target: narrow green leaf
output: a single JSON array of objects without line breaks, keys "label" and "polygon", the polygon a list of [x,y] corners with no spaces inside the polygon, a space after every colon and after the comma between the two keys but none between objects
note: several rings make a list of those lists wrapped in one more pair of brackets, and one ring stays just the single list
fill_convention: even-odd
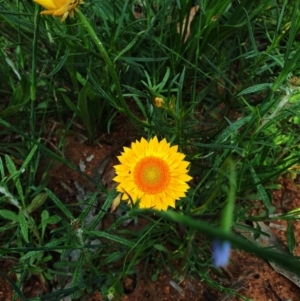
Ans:
[{"label": "narrow green leaf", "polygon": [[[20,260],[24,261],[29,258],[43,252],[51,250],[55,250],[55,248],[54,247],[59,245],[65,242],[65,238],[64,237],[60,239],[54,239],[50,242],[43,246],[39,248],[39,250],[27,251],[26,254],[21,257]],[[57,247],[57,249],[60,249],[60,247]],[[26,249],[28,250],[28,248]],[[35,247],[34,249],[36,249]]]},{"label": "narrow green leaf", "polygon": [[11,211],[3,209],[4,210],[0,210],[0,216],[4,218],[5,219],[7,219],[15,222],[19,222],[19,216],[15,213]]},{"label": "narrow green leaf", "polygon": [[66,60],[67,60],[69,55],[71,51],[71,48],[66,48],[68,49],[64,51],[64,55],[60,60],[59,62],[55,64],[55,68],[48,74],[45,76],[44,74],[45,79],[46,77],[50,78],[48,77],[53,77],[54,75],[60,71],[65,64]]},{"label": "narrow green leaf", "polygon": [[215,144],[219,144],[227,140],[232,134],[237,132],[238,128],[239,129],[251,119],[251,116],[245,116],[247,117],[243,117],[232,123],[222,131],[220,135],[216,138],[215,143]]},{"label": "narrow green leaf", "polygon": [[79,298],[81,296],[82,292],[82,291],[85,287],[84,283],[83,282],[83,260],[84,256],[82,252],[77,263],[75,270],[73,274],[72,281],[72,285],[73,287],[77,287],[80,289],[76,291],[75,291],[72,296],[75,299]]},{"label": "narrow green leaf", "polygon": [[2,181],[5,177],[4,168],[2,159],[0,156],[0,174]]},{"label": "narrow green leaf", "polygon": [[246,9],[244,9],[244,13],[246,14],[247,28],[248,26],[249,35],[252,46],[253,49],[256,54],[258,52],[256,42],[256,38],[255,40],[252,27],[248,13]]},{"label": "narrow green leaf", "polygon": [[13,161],[10,157],[11,156],[5,155],[5,159],[6,165],[11,177],[15,176],[17,174],[17,170],[15,165]]},{"label": "narrow green leaf", "polygon": [[241,91],[238,95],[239,96],[247,94],[253,93],[267,89],[271,87],[273,85],[269,83],[264,83],[262,84],[258,84],[254,86],[249,87]]},{"label": "narrow green leaf", "polygon": [[296,241],[294,231],[293,225],[290,220],[289,222],[288,220],[288,225],[286,233],[287,243],[288,248],[291,254],[293,254],[293,252],[295,249],[296,245]]},{"label": "narrow green leaf", "polygon": [[[163,89],[167,82],[169,78],[170,74],[170,68],[167,68],[166,72],[163,79],[162,80],[158,85],[160,91]],[[184,75],[184,70],[183,73]]]},{"label": "narrow green leaf", "polygon": [[18,171],[17,170],[15,165],[12,159],[7,155],[5,155],[5,159],[7,168],[9,170],[10,176],[14,182],[15,185],[19,196],[24,207],[24,197],[23,190],[19,177],[21,173]]},{"label": "narrow green leaf", "polygon": [[278,18],[277,26],[276,30],[278,34],[280,31],[281,25],[283,18],[286,6],[287,6],[287,1],[289,0],[284,0],[284,2],[281,8],[280,14]]},{"label": "narrow green leaf", "polygon": [[93,207],[97,196],[97,192],[95,192],[90,198],[88,202],[88,203],[85,208],[78,217],[78,220],[82,222],[84,221],[91,209]]},{"label": "narrow green leaf", "polygon": [[106,254],[107,257],[101,259],[101,265],[104,266],[111,263],[119,261],[124,255],[124,253],[122,252],[117,251],[115,252],[114,252],[110,254]]},{"label": "narrow green leaf", "polygon": [[167,253],[165,254],[169,254],[169,252],[167,248],[160,244],[154,244],[153,247],[158,250]]},{"label": "narrow green leaf", "polygon": [[19,81],[20,79],[21,81],[21,77],[18,70],[17,69],[13,61],[9,59],[10,58],[6,56],[5,59],[6,63],[9,65],[17,77]]},{"label": "narrow green leaf", "polygon": [[24,172],[27,167],[27,166],[33,157],[38,147],[39,147],[40,139],[38,139],[37,142],[32,148],[30,152],[24,161],[20,169],[21,174],[23,172]]},{"label": "narrow green leaf", "polygon": [[2,233],[16,227],[18,225],[16,224],[7,224],[6,226],[0,227],[0,234],[2,231]]},{"label": "narrow green leaf", "polygon": [[103,218],[104,216],[108,211],[110,207],[112,202],[114,199],[116,194],[113,191],[108,194],[107,198],[98,214],[91,225],[89,229],[91,230],[95,229],[95,228],[100,222]]},{"label": "narrow green leaf", "polygon": [[43,240],[47,224],[49,224],[45,221],[49,218],[49,212],[47,210],[43,210],[41,214],[41,222],[40,226],[42,229],[41,237],[42,239]]},{"label": "narrow green leaf", "polygon": [[63,203],[58,199],[56,195],[52,194],[54,193],[49,190],[50,189],[45,188],[45,190],[48,195],[51,199],[57,206],[66,216],[70,221],[74,220],[75,219],[71,213]]},{"label": "narrow green leaf", "polygon": [[24,239],[27,243],[29,243],[28,232],[28,226],[27,221],[24,214],[22,210],[19,210],[19,221],[22,235]]},{"label": "narrow green leaf", "polygon": [[179,116],[181,107],[182,107],[182,98],[183,88],[185,76],[186,69],[184,67],[181,74],[178,85],[177,98],[176,104],[175,106],[175,110],[178,116]]},{"label": "narrow green leaf", "polygon": [[[295,41],[295,37],[297,34],[299,30],[299,1],[295,1],[293,7],[292,12],[292,16],[288,33],[288,40],[285,46],[285,52],[284,61],[287,62],[289,61],[290,55],[294,47],[293,46],[293,45]],[[289,71],[292,72],[292,70]]]},{"label": "narrow green leaf", "polygon": [[145,119],[147,119],[147,115],[144,104],[143,103],[137,95],[133,95],[135,96],[132,96],[137,105],[141,111]]},{"label": "narrow green leaf", "polygon": [[127,10],[128,2],[130,1],[125,1],[125,2],[122,8],[122,12],[120,16],[117,21],[117,28],[115,30],[114,39],[115,44],[116,42],[120,37],[120,33],[124,25],[124,19],[127,14]]},{"label": "narrow green leaf", "polygon": [[66,237],[62,237],[58,239],[53,239],[49,242],[45,244],[45,245],[42,249],[48,250],[49,249],[54,250],[57,245],[57,249],[71,249],[75,247],[73,246],[62,246],[60,245],[65,244],[66,241]]},{"label": "narrow green leaf", "polygon": [[79,118],[83,119],[84,117],[82,113],[77,107],[66,95],[62,93],[61,95],[66,103],[69,107]]},{"label": "narrow green leaf", "polygon": [[300,57],[300,49],[299,47],[293,56],[293,57],[285,61],[285,65],[279,76],[277,78],[273,85],[272,90],[275,91],[279,88],[282,83],[287,79],[289,74],[291,74],[297,67],[298,69],[298,64]]},{"label": "narrow green leaf", "polygon": [[46,200],[48,196],[46,193],[39,193],[39,194],[35,196],[31,203],[28,205],[26,209],[29,214],[43,205]]},{"label": "narrow green leaf", "polygon": [[118,243],[122,244],[129,247],[133,247],[134,245],[134,243],[122,237],[116,236],[103,231],[88,231],[87,233],[91,236],[97,236],[95,237],[105,238],[109,240],[114,241]]},{"label": "narrow green leaf", "polygon": [[44,252],[42,251],[38,250],[40,251],[30,251],[25,254],[25,255],[20,257],[20,261],[25,261],[25,260],[30,258],[38,254]]},{"label": "narrow green leaf", "polygon": [[50,216],[50,217],[45,219],[41,222],[40,226],[46,226],[48,224],[57,224],[60,220],[61,222],[61,217],[60,217],[56,215],[52,215],[54,216]]},{"label": "narrow green leaf", "polygon": [[27,78],[23,75],[22,78],[18,83],[18,84],[15,88],[11,96],[9,104],[5,109],[0,111],[0,116],[4,118],[6,118],[20,111],[26,104],[29,101],[30,97],[30,85]]},{"label": "narrow green leaf", "polygon": [[251,165],[250,167],[250,172],[257,189],[261,197],[261,199],[267,210],[269,211],[271,207],[271,204],[270,199],[267,193],[262,184],[258,184],[261,182],[253,167]]},{"label": "narrow green leaf", "polygon": [[134,39],[130,41],[131,42],[127,44],[127,46],[118,53],[114,60],[114,62],[115,64],[117,60],[122,59],[120,60],[125,60],[125,58],[122,58],[123,53],[124,54],[131,49],[140,37],[143,33],[144,35],[144,31],[142,31],[138,33],[134,38]]}]

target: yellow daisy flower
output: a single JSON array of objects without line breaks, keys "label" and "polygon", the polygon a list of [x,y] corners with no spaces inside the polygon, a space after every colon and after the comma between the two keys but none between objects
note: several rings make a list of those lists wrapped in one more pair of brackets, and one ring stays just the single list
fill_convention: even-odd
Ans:
[{"label": "yellow daisy flower", "polygon": [[76,10],[78,5],[84,2],[82,1],[84,0],[33,0],[37,3],[47,9],[43,11],[42,10],[41,14],[57,16],[61,16],[61,22],[63,22],[68,16],[73,17],[74,15],[74,10]]},{"label": "yellow daisy flower", "polygon": [[177,151],[179,146],[172,146],[164,139],[159,142],[156,136],[148,142],[143,138],[131,144],[131,148],[124,147],[124,152],[118,158],[121,164],[114,166],[117,175],[114,179],[118,184],[116,190],[123,193],[122,201],[131,198],[133,202],[140,201],[138,205],[142,208],[153,208],[159,210],[167,210],[168,206],[175,208],[175,201],[185,196],[189,186],[186,182],[192,179],[188,174],[187,168],[190,163],[183,160],[185,155]]}]

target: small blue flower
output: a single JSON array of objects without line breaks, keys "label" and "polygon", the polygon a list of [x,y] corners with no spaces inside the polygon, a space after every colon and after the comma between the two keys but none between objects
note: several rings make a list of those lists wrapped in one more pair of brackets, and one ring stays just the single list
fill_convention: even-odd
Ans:
[{"label": "small blue flower", "polygon": [[230,242],[226,241],[222,241],[216,240],[213,243],[213,262],[216,267],[225,267],[228,263],[230,255],[230,251],[231,245],[230,247]]}]

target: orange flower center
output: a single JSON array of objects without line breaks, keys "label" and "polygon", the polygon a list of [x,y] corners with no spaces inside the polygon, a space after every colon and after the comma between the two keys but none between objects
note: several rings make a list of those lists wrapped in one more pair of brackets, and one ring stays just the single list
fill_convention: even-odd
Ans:
[{"label": "orange flower center", "polygon": [[139,189],[144,192],[148,194],[157,194],[165,190],[170,183],[171,175],[169,167],[167,163],[163,160],[156,157],[150,156],[142,159],[138,162],[134,169],[133,174],[133,178],[134,182]]}]

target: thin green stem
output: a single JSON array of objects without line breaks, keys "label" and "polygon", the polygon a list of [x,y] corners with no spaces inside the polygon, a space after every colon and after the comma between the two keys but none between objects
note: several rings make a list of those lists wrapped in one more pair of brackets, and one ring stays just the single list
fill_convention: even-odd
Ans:
[{"label": "thin green stem", "polygon": [[[33,139],[36,137],[36,98],[37,76],[37,49],[39,29],[40,16],[39,12],[41,8],[37,5],[35,5],[34,20],[34,26],[32,46],[31,74],[30,75],[30,101],[31,99],[30,106],[30,134]],[[29,175],[29,183],[33,183],[36,171],[35,164],[31,162],[29,170],[30,170]],[[31,189],[29,184],[26,188],[25,197],[28,198]],[[33,147],[33,145],[30,141],[29,148]]]},{"label": "thin green stem", "polygon": [[111,75],[113,82],[114,82],[118,98],[118,103],[119,109],[123,110],[126,115],[127,115],[135,121],[140,124],[147,127],[147,124],[146,124],[133,114],[128,107],[124,98],[123,95],[121,87],[119,78],[118,77],[113,64],[105,48],[86,18],[84,14],[78,9],[77,14],[83,26],[95,44],[99,52],[103,58]]},{"label": "thin green stem", "polygon": [[[37,43],[39,27],[40,16],[39,11],[40,7],[36,5],[35,7],[34,22],[34,31],[32,45],[32,60],[31,77],[30,92],[31,102],[33,103],[36,99],[36,76],[37,56]],[[35,110],[31,111],[31,114],[35,114]]]}]

